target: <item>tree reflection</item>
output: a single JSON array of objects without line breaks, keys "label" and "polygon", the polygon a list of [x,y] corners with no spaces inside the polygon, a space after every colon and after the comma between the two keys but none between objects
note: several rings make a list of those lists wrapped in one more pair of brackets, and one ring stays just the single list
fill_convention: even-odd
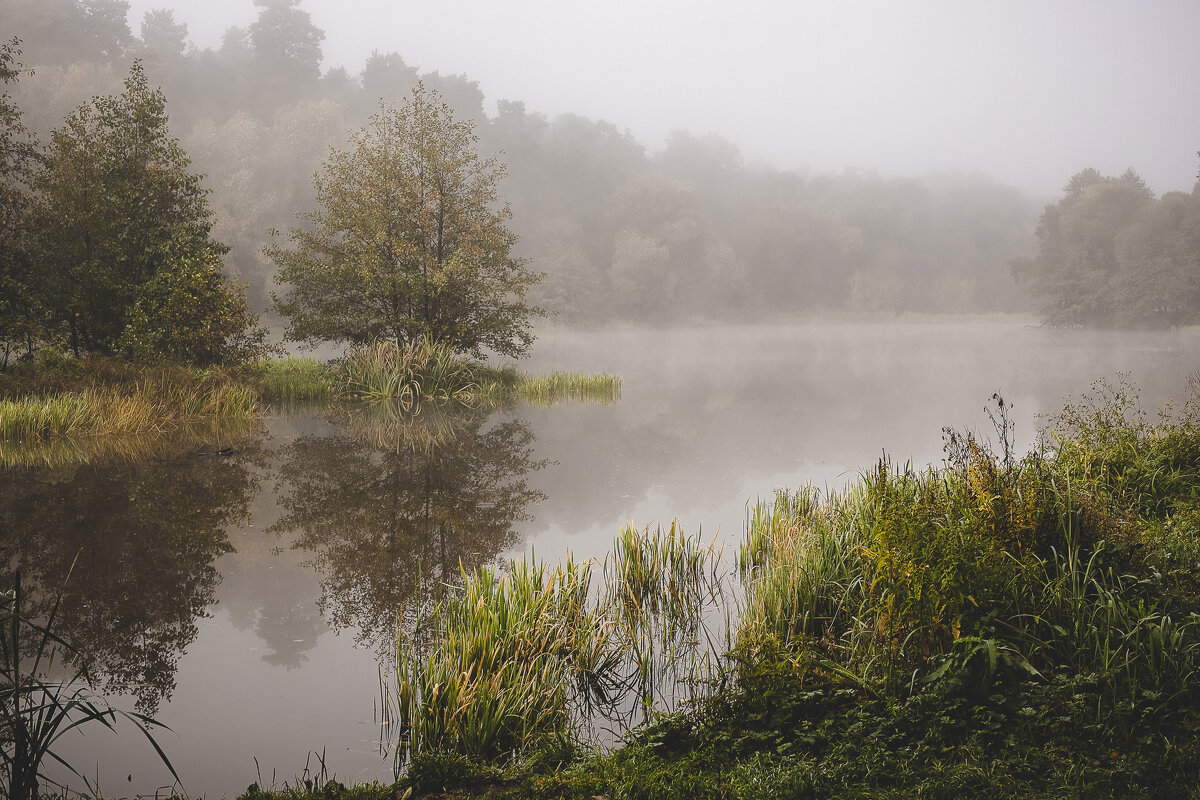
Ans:
[{"label": "tree reflection", "polygon": [[287,514],[271,528],[275,533],[297,532],[293,547],[313,553],[310,565],[322,574],[321,608],[336,628],[357,627],[360,642],[390,652],[400,617],[415,597],[419,583],[428,591],[458,580],[460,565],[468,571],[486,563],[519,539],[515,524],[529,518],[525,507],[544,496],[528,486],[525,475],[543,464],[532,459],[533,432],[520,420],[491,420],[489,412],[467,409],[449,412],[427,407],[416,417],[382,405],[343,414],[344,435],[300,438],[285,448],[280,473],[280,503]]},{"label": "tree reflection", "polygon": [[224,527],[245,519],[259,479],[249,468],[258,450],[257,442],[245,442],[227,456],[191,453],[137,463],[97,463],[50,469],[15,468],[0,471],[5,490],[0,493],[0,556],[7,571],[1,580],[8,585],[15,570],[20,569],[32,615],[45,617],[60,590],[63,595],[55,629],[108,691],[133,694],[139,710],[151,714],[174,692],[178,659],[198,634],[196,620],[207,615],[219,578],[214,559],[232,549]]}]

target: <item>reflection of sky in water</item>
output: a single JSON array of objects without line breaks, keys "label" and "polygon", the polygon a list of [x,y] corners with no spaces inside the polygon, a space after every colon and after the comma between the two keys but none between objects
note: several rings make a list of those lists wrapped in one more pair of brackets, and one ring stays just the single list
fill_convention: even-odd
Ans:
[{"label": "reflection of sky in water", "polygon": [[[942,426],[991,431],[983,406],[996,390],[1012,405],[1019,450],[1032,444],[1039,415],[1058,410],[1068,395],[1080,395],[1095,379],[1128,370],[1150,408],[1182,393],[1185,377],[1200,368],[1200,332],[1121,334],[1050,331],[1011,324],[953,325],[783,326],[591,333],[557,331],[544,334],[523,368],[536,373],[560,369],[616,372],[623,377],[622,401],[610,406],[564,404],[548,408],[521,407],[495,415],[478,428],[481,434],[518,419],[535,435],[531,459],[550,463],[524,475],[530,489],[545,495],[528,506],[529,519],[514,521],[513,537],[474,542],[464,533],[455,552],[521,554],[533,549],[544,559],[603,557],[622,523],[666,526],[677,517],[688,533],[721,534],[728,554],[740,539],[748,502],[804,481],[839,489],[883,454],[921,464],[940,461]],[[250,501],[250,523],[226,530],[234,551],[214,561],[221,575],[211,616],[196,620],[197,635],[179,661],[174,696],[158,716],[175,731],[160,737],[191,793],[213,796],[241,791],[253,781],[290,780],[304,768],[308,752],[324,753],[327,765],[343,781],[390,777],[390,762],[380,757],[372,713],[379,701],[378,648],[356,646],[364,631],[334,628],[319,604],[330,589],[330,574],[311,550],[292,548],[304,534],[268,530],[287,514],[277,465],[297,440],[345,436],[340,426],[314,415],[269,418],[266,468],[253,470],[262,483]],[[105,793],[151,792],[168,781],[143,740],[134,735],[107,736],[94,732],[61,748],[85,775],[99,774]],[[342,559],[340,569],[354,573],[353,557]],[[386,456],[368,453],[369,463],[386,464]],[[364,503],[345,496],[347,509]],[[342,599],[325,596],[327,609]]]}]

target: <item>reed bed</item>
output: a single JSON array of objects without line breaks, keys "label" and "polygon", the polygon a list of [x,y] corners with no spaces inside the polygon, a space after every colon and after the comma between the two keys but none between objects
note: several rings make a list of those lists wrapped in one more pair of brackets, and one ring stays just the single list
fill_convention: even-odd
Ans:
[{"label": "reed bed", "polygon": [[460,355],[450,345],[423,340],[403,347],[389,341],[378,341],[350,352],[338,370],[339,380],[337,391],[340,396],[372,400],[391,399],[413,409],[424,401],[441,401],[452,400],[465,403],[483,401],[501,396],[505,389],[505,383],[514,380],[510,373],[493,369]]},{"label": "reed bed", "polygon": [[61,436],[116,436],[160,434],[176,430],[180,425],[198,418],[251,419],[257,410],[257,396],[253,390],[231,383],[212,385],[183,386],[155,381],[145,381],[125,390],[98,388],[41,397],[27,397],[14,400],[0,400],[0,439],[20,442],[41,440]]},{"label": "reed bed", "polygon": [[590,569],[572,560],[553,570],[523,561],[513,562],[504,570],[484,568],[465,576],[462,593],[434,606],[431,621],[437,632],[432,651],[424,655],[401,648],[398,663],[395,717],[406,733],[396,753],[399,761],[425,749],[449,750],[488,759],[523,748],[542,738],[568,737],[572,724],[567,697],[577,691],[603,692],[613,654],[607,629],[587,603]]},{"label": "reed bed", "polygon": [[335,387],[335,375],[329,367],[316,359],[305,357],[288,357],[262,361],[260,365],[259,391],[263,401],[287,405],[323,402],[332,398]]},{"label": "reed bed", "polygon": [[535,376],[523,375],[516,389],[518,396],[530,404],[547,406],[570,401],[581,401],[607,405],[619,401],[621,393],[621,377],[608,373],[556,372],[546,376]]},{"label": "reed bed", "polygon": [[719,552],[682,532],[674,523],[668,531],[624,529],[612,554],[602,565],[603,584],[594,583],[595,563],[571,560],[552,570],[530,559],[513,561],[498,569],[485,568],[463,576],[463,587],[415,621],[411,634],[399,644],[394,716],[405,733],[397,749],[398,764],[425,750],[452,751],[487,760],[523,752],[545,741],[576,741],[598,717],[629,726],[634,718],[644,719],[648,704],[674,700],[667,684],[707,685],[717,661],[707,650],[713,637],[704,633],[702,616],[718,596]]}]

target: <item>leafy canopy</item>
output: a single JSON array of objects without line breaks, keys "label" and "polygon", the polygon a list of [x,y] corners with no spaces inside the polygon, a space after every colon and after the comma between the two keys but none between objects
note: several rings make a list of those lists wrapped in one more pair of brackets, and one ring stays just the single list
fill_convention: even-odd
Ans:
[{"label": "leafy canopy", "polygon": [[353,134],[348,150],[332,150],[314,181],[318,211],[300,216],[310,227],[289,229],[291,247],[271,246],[265,251],[279,268],[277,280],[291,288],[283,299],[276,298],[277,309],[290,320],[287,338],[314,345],[320,341],[363,343],[387,338],[402,346],[424,339],[479,356],[485,348],[504,355],[519,356],[533,342],[528,317],[543,312],[525,303],[527,289],[541,277],[527,270],[524,261],[511,255],[517,237],[508,229],[509,208],[498,203],[497,187],[505,168],[494,158],[479,158],[472,122],[456,121],[438,94],[418,85],[400,107],[382,106],[367,127]]},{"label": "leafy canopy", "polygon": [[163,91],[150,87],[140,62],[134,61],[120,96],[98,97],[74,111],[53,134],[44,167],[33,182],[38,195],[36,256],[43,273],[42,290],[53,335],[65,335],[74,352],[129,353],[145,360],[184,361],[203,365],[252,357],[262,351],[263,336],[247,306],[242,288],[227,281],[220,272],[226,246],[210,237],[213,221],[199,175],[190,171],[190,160],[168,129]]},{"label": "leafy canopy", "polygon": [[9,356],[16,346],[39,335],[41,315],[35,289],[36,275],[28,253],[27,219],[30,205],[28,182],[39,163],[40,155],[36,142],[23,123],[21,112],[7,91],[7,85],[16,82],[25,70],[18,60],[21,54],[20,40],[15,38],[0,44],[0,81],[6,89],[0,94],[0,369],[7,365]]}]

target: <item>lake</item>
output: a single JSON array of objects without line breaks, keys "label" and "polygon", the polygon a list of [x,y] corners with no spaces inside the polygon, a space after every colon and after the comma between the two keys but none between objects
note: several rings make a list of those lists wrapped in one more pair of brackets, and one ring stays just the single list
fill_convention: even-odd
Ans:
[{"label": "lake", "polygon": [[[621,526],[681,525],[736,549],[749,502],[806,483],[838,489],[886,455],[920,465],[940,461],[943,426],[993,433],[984,407],[997,390],[1011,407],[1019,453],[1034,445],[1040,418],[1087,391],[1094,380],[1127,372],[1150,410],[1184,394],[1186,377],[1200,370],[1200,330],[1135,333],[1061,331],[998,320],[984,323],[830,324],[543,332],[523,369],[615,372],[623,378],[622,398],[611,405],[576,403],[447,414],[428,407],[415,421],[376,412],[303,411],[268,415],[251,435],[178,449],[162,448],[147,460],[5,470],[0,495],[0,543],[42,609],[65,583],[60,631],[93,660],[95,676],[121,707],[150,711],[172,731],[157,734],[191,795],[236,795],[253,782],[281,784],[322,763],[342,782],[391,778],[391,756],[381,752],[380,680],[387,681],[397,612],[418,585],[451,580],[458,570],[533,551],[539,559],[603,557]],[[57,751],[109,796],[151,792],[172,782],[146,741],[130,728],[117,736],[93,729],[60,745]]]}]

